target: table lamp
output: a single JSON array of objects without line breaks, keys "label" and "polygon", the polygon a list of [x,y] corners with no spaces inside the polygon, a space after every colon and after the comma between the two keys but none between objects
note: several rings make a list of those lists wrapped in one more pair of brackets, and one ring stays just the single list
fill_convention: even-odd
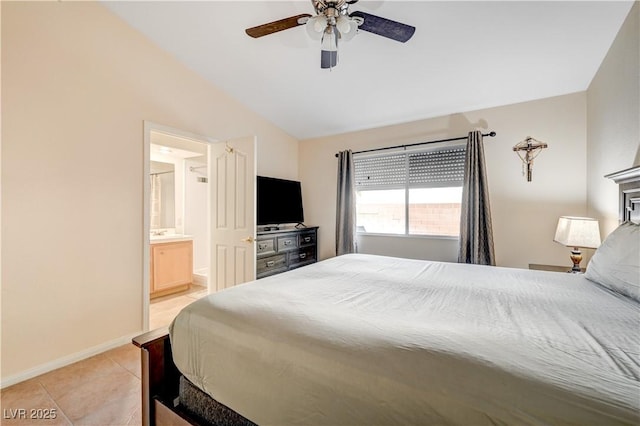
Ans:
[{"label": "table lamp", "polygon": [[574,273],[581,273],[580,264],[582,257],[580,248],[587,248],[596,249],[600,244],[600,240],[599,225],[597,219],[580,217],[563,216],[559,218],[554,241],[568,247],[572,247],[571,253],[570,257],[573,263],[573,268],[567,272]]}]

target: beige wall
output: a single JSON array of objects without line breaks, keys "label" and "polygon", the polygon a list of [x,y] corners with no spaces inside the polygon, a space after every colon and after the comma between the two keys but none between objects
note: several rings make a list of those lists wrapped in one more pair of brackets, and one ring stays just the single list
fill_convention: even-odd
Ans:
[{"label": "beige wall", "polygon": [[587,91],[588,109],[587,188],[588,214],[600,220],[602,237],[607,235],[618,225],[618,212],[617,208],[618,190],[614,182],[603,177],[607,174],[632,167],[640,164],[640,6],[637,1],[632,8],[609,51]]},{"label": "beige wall", "polygon": [[220,140],[249,135],[258,135],[258,173],[297,179],[297,141],[198,77],[95,2],[2,2],[2,381],[4,385],[116,343],[124,341],[142,328],[143,228],[143,120],[147,120]]},{"label": "beige wall", "polygon": [[[336,152],[345,149],[357,150],[462,136],[477,127],[498,132],[495,138],[485,138],[485,149],[493,219],[496,257],[498,265],[525,268],[531,263],[566,265],[570,263],[568,250],[552,241],[558,217],[562,215],[584,215],[586,211],[586,94],[582,92],[558,97],[459,114],[300,142],[299,168],[304,190],[306,223],[319,226],[320,258],[332,257],[335,252]],[[457,242],[444,239],[370,236],[359,238],[361,252],[438,260],[456,261]],[[535,160],[532,182],[527,182],[521,173],[521,162],[511,148],[529,135],[550,145]]]}]

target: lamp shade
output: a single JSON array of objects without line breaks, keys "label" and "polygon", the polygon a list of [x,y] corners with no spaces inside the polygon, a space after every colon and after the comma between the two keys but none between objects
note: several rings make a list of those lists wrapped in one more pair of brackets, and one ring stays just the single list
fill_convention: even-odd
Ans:
[{"label": "lamp shade", "polygon": [[562,216],[559,219],[554,239],[554,241],[568,247],[593,248],[597,248],[600,244],[600,238],[599,225],[597,220],[592,218]]}]

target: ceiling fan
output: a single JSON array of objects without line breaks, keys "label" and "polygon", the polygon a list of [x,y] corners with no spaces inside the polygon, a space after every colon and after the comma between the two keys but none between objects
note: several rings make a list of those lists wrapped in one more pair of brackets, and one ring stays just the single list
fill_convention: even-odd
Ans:
[{"label": "ceiling fan", "polygon": [[321,41],[321,68],[331,68],[337,66],[338,56],[338,42],[352,39],[359,29],[404,43],[412,37],[415,31],[415,27],[360,11],[349,12],[349,6],[357,2],[359,0],[311,0],[315,11],[316,15],[306,14],[300,14],[246,29],[245,32],[251,37],[256,38],[302,25],[306,26],[307,31],[312,38]]}]

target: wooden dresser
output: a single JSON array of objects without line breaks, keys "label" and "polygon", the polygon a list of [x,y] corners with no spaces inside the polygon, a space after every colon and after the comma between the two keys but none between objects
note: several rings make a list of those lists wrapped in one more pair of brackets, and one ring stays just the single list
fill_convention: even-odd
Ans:
[{"label": "wooden dresser", "polygon": [[299,267],[313,263],[317,261],[317,233],[318,227],[309,227],[298,229],[286,229],[271,231],[262,231],[257,233],[256,244],[256,277],[257,279],[287,271]]}]

